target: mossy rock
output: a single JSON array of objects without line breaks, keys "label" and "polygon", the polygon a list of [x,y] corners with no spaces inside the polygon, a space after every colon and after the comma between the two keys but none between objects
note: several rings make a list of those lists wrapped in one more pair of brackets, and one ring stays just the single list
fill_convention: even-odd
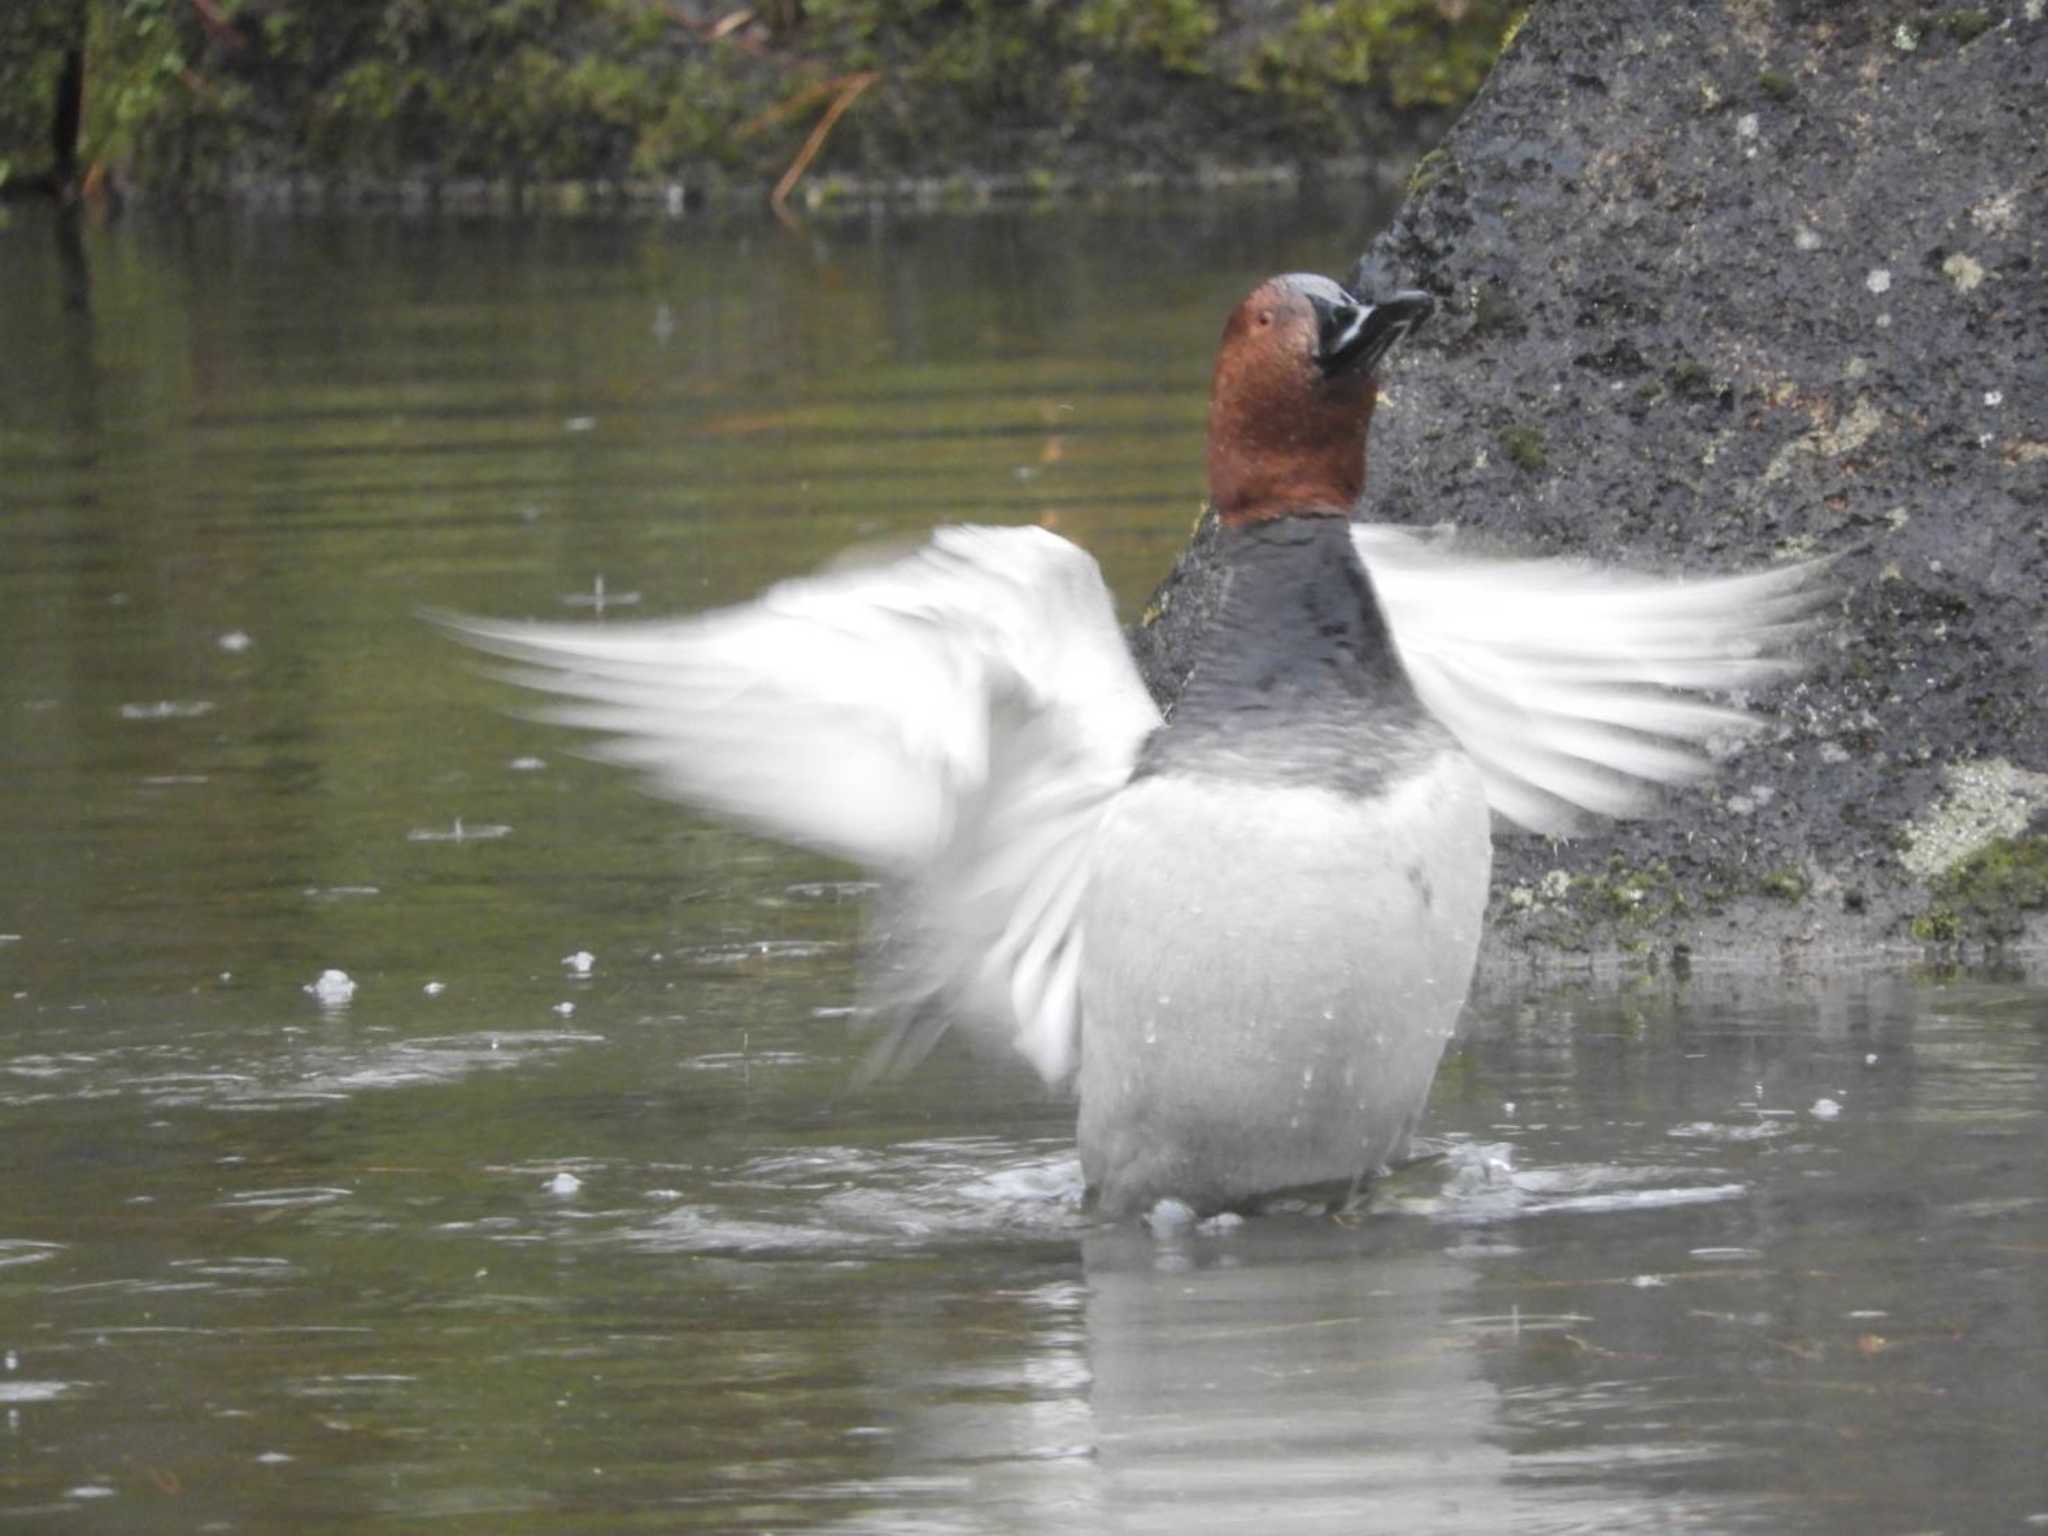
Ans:
[{"label": "mossy rock", "polygon": [[1759,881],[1759,887],[1763,894],[1787,903],[1797,903],[1804,900],[1810,888],[1810,882],[1804,873],[1797,869],[1786,867],[1767,872]]},{"label": "mossy rock", "polygon": [[2025,931],[2027,913],[2048,910],[2048,836],[2032,832],[2015,837],[2000,839],[1972,853],[1929,883],[1935,903],[1913,920],[1911,933],[1924,942],[1944,944],[1969,941],[1997,944],[2019,938]]},{"label": "mossy rock", "polygon": [[1549,460],[1543,432],[1536,427],[1525,425],[1514,425],[1502,429],[1498,436],[1503,450],[1510,461],[1519,469],[1528,473],[1539,473],[1547,468]]}]

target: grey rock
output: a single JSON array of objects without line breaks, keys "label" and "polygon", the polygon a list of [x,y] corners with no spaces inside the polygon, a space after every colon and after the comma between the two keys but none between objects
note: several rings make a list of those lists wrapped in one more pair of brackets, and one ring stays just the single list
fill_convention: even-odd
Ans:
[{"label": "grey rock", "polygon": [[[1805,554],[1834,554],[1838,592],[1810,641],[1811,670],[1754,704],[1774,721],[1705,787],[1674,795],[1663,818],[1602,827],[1564,844],[1516,833],[1499,839],[1488,959],[1632,954],[1659,957],[1835,956],[1936,942],[2037,949],[2048,941],[2048,23],[2039,0],[1964,9],[1792,1],[1671,6],[1657,0],[1558,0],[1535,11],[1466,115],[1418,168],[1403,210],[1355,273],[1368,292],[1421,285],[1443,308],[1391,369],[1373,432],[1367,515],[1412,524],[1450,523],[1483,546],[1675,571],[1733,571]],[[1201,531],[1157,596],[1134,641],[1155,694],[1173,697],[1209,600],[1210,540]]]}]

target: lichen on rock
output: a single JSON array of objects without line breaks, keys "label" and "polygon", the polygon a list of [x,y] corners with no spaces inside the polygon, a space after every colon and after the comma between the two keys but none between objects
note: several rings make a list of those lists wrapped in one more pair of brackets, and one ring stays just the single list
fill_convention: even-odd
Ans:
[{"label": "lichen on rock", "polygon": [[1932,882],[1996,842],[2019,838],[2036,816],[2048,814],[2048,774],[2020,769],[2005,758],[1951,763],[1944,773],[1945,794],[1905,828],[1899,855],[1901,863],[1920,880]]}]

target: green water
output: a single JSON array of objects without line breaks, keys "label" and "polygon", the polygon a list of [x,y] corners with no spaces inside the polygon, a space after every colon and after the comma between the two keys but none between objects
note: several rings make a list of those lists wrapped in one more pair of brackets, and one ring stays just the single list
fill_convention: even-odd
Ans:
[{"label": "green water", "polygon": [[[736,599],[858,543],[910,538],[941,520],[1045,521],[1091,548],[1134,613],[1195,515],[1208,355],[1228,305],[1268,270],[1343,267],[1385,212],[1334,193],[1319,199],[840,223],[792,237],[765,225],[131,222],[73,230],[17,209],[0,236],[0,812],[0,1521],[31,1531],[2020,1530],[2048,1515],[2037,1426],[2048,1406],[2048,993],[2027,977],[1704,978],[1637,989],[1495,988],[1475,1002],[1425,1126],[1444,1152],[1353,1225],[1283,1218],[1175,1241],[1095,1225],[1076,1205],[1071,1111],[1016,1065],[945,1049],[904,1082],[850,1089],[860,892],[846,870],[697,822],[573,754],[415,616],[422,606],[572,618],[675,612]],[[357,984],[345,1006],[305,990],[330,967]]]}]

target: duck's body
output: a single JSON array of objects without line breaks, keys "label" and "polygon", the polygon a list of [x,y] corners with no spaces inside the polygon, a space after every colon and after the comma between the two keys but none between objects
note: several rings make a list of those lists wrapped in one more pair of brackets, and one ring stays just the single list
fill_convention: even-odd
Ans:
[{"label": "duck's body", "polygon": [[1168,1197],[1202,1211],[1243,1208],[1265,1194],[1314,1186],[1352,1186],[1402,1153],[1467,994],[1480,934],[1490,853],[1488,814],[1476,771],[1460,752],[1440,751],[1368,798],[1308,787],[1234,787],[1226,780],[1159,777],[1134,786],[1106,819],[1081,923],[1084,936],[1079,1141],[1084,1176],[1109,1215],[1143,1210]]},{"label": "duck's body", "polygon": [[1415,1121],[1472,976],[1490,862],[1490,818],[1477,770],[1449,733],[1422,710],[1393,652],[1345,522],[1314,516],[1224,529],[1220,551],[1228,590],[1173,720],[1148,740],[1132,780],[1103,818],[1082,911],[1080,1145],[1084,1174],[1109,1214],[1143,1209],[1168,1196],[1202,1210],[1235,1207],[1272,1191],[1359,1180],[1398,1153]]},{"label": "duck's body", "polygon": [[1208,481],[1220,521],[1221,603],[1170,722],[1144,693],[1093,560],[1043,529],[948,529],[899,563],[788,583],[752,604],[667,626],[542,628],[451,620],[467,640],[527,664],[519,680],[575,699],[557,718],[610,734],[604,755],[645,769],[664,793],[869,867],[895,888],[897,922],[881,1007],[898,1021],[881,1056],[904,1062],[955,1021],[1007,1037],[1050,1083],[1077,1085],[1082,1169],[1103,1210],[1116,1215],[1175,1198],[1200,1211],[1243,1207],[1282,1189],[1356,1184],[1405,1145],[1471,982],[1488,877],[1492,814],[1559,831],[1579,809],[1626,812],[1642,784],[1700,772],[1695,743],[1741,718],[1683,695],[1769,677],[1765,645],[1807,601],[1807,569],[1687,585],[1606,576],[1553,561],[1506,565],[1449,557],[1410,535],[1348,521],[1362,491],[1377,364],[1431,306],[1421,294],[1369,305],[1322,278],[1287,276],[1259,286],[1226,326],[1212,390]]}]

